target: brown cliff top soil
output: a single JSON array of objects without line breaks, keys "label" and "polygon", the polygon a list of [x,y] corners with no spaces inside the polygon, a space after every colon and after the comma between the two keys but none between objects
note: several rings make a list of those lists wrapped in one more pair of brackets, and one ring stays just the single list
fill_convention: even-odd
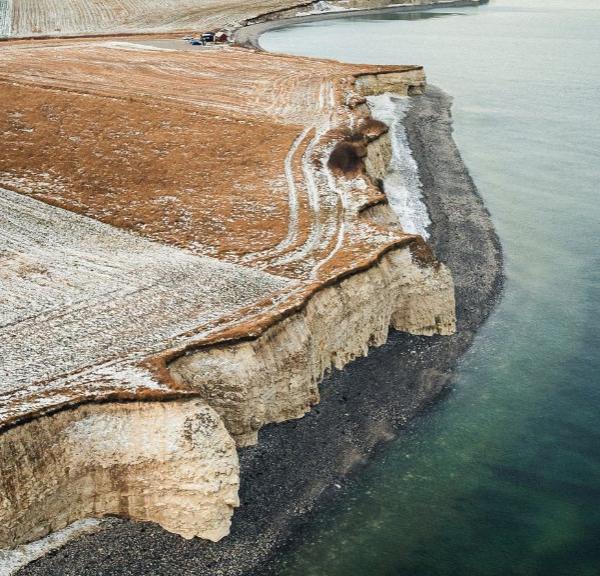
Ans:
[{"label": "brown cliff top soil", "polygon": [[[307,146],[318,147],[316,129],[321,134],[347,121],[347,109],[340,105],[353,73],[365,68],[330,62],[261,54],[240,49],[200,50],[192,55],[187,51],[165,50],[124,42],[91,42],[5,49],[0,64],[0,96],[4,105],[0,122],[3,144],[0,154],[0,185],[119,227],[202,254],[244,263],[258,257],[279,272],[277,258],[303,243],[317,225],[326,229],[321,238],[311,238],[317,252],[328,252],[342,216],[337,191],[328,190],[323,182],[309,182],[304,174],[307,162],[328,153],[320,149],[307,158]],[[286,267],[286,275],[297,275],[294,266]],[[316,195],[328,196],[315,208]]]}]

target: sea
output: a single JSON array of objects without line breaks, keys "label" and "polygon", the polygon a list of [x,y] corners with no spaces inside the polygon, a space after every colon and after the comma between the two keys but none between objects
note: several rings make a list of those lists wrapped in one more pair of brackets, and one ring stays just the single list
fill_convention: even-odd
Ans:
[{"label": "sea", "polygon": [[[358,475],[340,507],[317,514],[303,541],[281,557],[275,573],[285,576],[600,576],[600,0],[494,0],[478,7],[361,15],[344,14],[342,18],[301,24],[269,31],[259,41],[269,51],[330,58],[354,63],[424,64],[429,81],[453,96],[454,137],[492,217],[504,249],[506,281],[503,298],[460,363],[449,395],[411,425],[409,430],[383,448]],[[427,227],[427,218],[421,214],[419,224]]]}]

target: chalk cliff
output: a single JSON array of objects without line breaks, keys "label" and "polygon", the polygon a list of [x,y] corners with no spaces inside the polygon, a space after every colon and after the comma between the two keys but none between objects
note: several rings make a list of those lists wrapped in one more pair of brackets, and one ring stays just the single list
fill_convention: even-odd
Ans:
[{"label": "chalk cliff", "polygon": [[4,432],[0,444],[0,547],[9,547],[39,538],[82,518],[115,515],[159,523],[166,529],[188,538],[196,536],[216,541],[228,533],[233,507],[238,505],[238,461],[234,443],[217,414],[200,399],[191,398],[161,402],[142,402],[87,405],[39,418]]},{"label": "chalk cliff", "polygon": [[389,327],[415,334],[452,334],[455,329],[453,282],[449,270],[441,264],[421,259],[420,248],[430,254],[427,247],[417,242],[410,246],[391,250],[369,269],[351,276],[318,292],[302,310],[270,328],[259,338],[191,353],[176,360],[169,367],[175,380],[197,391],[223,418],[227,428],[240,446],[256,443],[258,430],[265,424],[301,417],[319,400],[318,384],[326,371],[333,367],[340,369],[355,358],[366,355],[369,347],[382,345],[386,341]]},{"label": "chalk cliff", "polygon": [[[187,353],[169,364],[170,373],[178,384],[196,391],[223,417],[226,426],[240,447],[256,444],[258,431],[263,425],[301,417],[319,400],[318,385],[325,373],[333,367],[340,369],[355,358],[366,355],[370,346],[379,346],[385,342],[390,328],[423,335],[449,335],[455,332],[455,311],[454,288],[450,271],[436,260],[424,241],[418,237],[406,244],[387,251],[367,269],[356,273],[318,291],[301,310],[275,324],[257,338],[225,344]],[[421,93],[426,83],[422,69],[408,72],[356,75],[353,94],[362,97],[389,92],[405,95]],[[383,125],[363,129],[366,145],[362,155],[364,175],[371,186],[385,177],[392,153],[389,131]],[[383,198],[379,203],[364,209],[360,215],[387,226],[398,226],[397,217]],[[368,109],[360,100],[354,108],[358,127],[368,125]]]}]

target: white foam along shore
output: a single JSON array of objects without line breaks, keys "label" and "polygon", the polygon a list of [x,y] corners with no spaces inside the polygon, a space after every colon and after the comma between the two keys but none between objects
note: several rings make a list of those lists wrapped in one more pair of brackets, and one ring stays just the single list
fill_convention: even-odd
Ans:
[{"label": "white foam along shore", "polygon": [[390,205],[396,214],[404,231],[421,235],[425,239],[429,238],[428,228],[432,223],[422,195],[422,185],[419,177],[417,164],[412,154],[404,125],[402,121],[411,105],[410,97],[404,97],[388,94],[367,97],[367,101],[372,117],[387,124],[390,129],[392,148],[392,158],[387,175],[384,180],[384,190]]}]

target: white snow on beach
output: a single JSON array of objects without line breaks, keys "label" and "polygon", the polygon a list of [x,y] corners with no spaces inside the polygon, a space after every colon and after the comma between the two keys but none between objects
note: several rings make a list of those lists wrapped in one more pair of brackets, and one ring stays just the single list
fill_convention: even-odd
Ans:
[{"label": "white snow on beach", "polygon": [[367,97],[368,105],[374,118],[383,122],[390,127],[393,154],[388,175],[384,181],[384,189],[390,205],[397,214],[403,230],[409,233],[420,234],[425,240],[429,238],[428,228],[431,223],[427,208],[422,197],[422,185],[419,177],[417,164],[412,155],[405,129],[402,121],[411,104],[410,97],[401,97],[389,94],[384,94],[376,96]]},{"label": "white snow on beach", "polygon": [[65,545],[68,541],[80,536],[97,532],[117,523],[119,520],[111,518],[109,519],[87,519],[75,522],[67,527],[29,544],[21,545],[13,549],[7,550],[0,550],[0,576],[10,576],[16,573],[20,569],[28,564]]}]

